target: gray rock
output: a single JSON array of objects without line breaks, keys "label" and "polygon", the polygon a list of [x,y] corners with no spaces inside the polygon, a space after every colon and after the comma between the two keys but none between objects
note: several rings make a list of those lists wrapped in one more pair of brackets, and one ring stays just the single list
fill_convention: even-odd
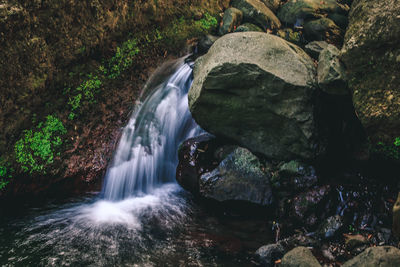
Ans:
[{"label": "gray rock", "polygon": [[319,59],[320,52],[324,49],[328,47],[328,43],[325,41],[315,41],[308,43],[305,47],[305,51],[313,58],[317,60]]},{"label": "gray rock", "polygon": [[197,49],[198,47],[198,54],[205,54],[219,37],[211,35],[206,35],[199,39]]},{"label": "gray rock", "polygon": [[342,31],[331,19],[325,18],[314,20],[307,22],[304,26],[304,30],[307,40],[312,41],[326,41],[333,44],[340,45],[342,42]]},{"label": "gray rock", "polygon": [[357,235],[345,235],[345,241],[346,249],[350,250],[351,251],[358,247],[362,246],[366,244],[367,244],[367,239],[363,236],[359,234]]},{"label": "gray rock", "polygon": [[245,23],[241,25],[234,31],[237,32],[247,32],[251,31],[256,32],[263,32],[263,30],[259,27],[256,25],[249,23]]},{"label": "gray rock", "polygon": [[275,12],[278,10],[281,5],[282,0],[259,0],[263,3],[272,11]]},{"label": "gray rock", "polygon": [[362,253],[350,260],[343,264],[342,267],[360,267],[358,266],[367,267],[396,267],[400,266],[400,250],[394,247],[388,246],[383,246],[381,247],[372,247],[367,249]]},{"label": "gray rock", "polygon": [[222,25],[219,29],[219,34],[222,35],[233,32],[241,23],[243,18],[243,12],[238,9],[234,8],[228,8],[224,13],[223,19],[222,21]]},{"label": "gray rock", "polygon": [[237,148],[225,159],[222,161],[216,169],[208,173],[203,174],[200,178],[200,195],[206,198],[213,199],[221,202],[234,200],[239,201],[244,201],[260,205],[270,205],[272,202],[272,192],[269,183],[269,177],[261,171],[259,159],[246,149],[242,148]]},{"label": "gray rock", "polygon": [[260,247],[255,253],[258,257],[262,266],[269,267],[274,267],[275,265],[275,261],[280,259],[283,257],[284,253],[284,248],[279,244],[270,244]]},{"label": "gray rock", "polygon": [[189,104],[192,114],[199,125],[214,135],[231,139],[255,152],[259,152],[273,159],[291,160],[297,158],[309,159],[314,157],[314,149],[312,137],[314,129],[313,124],[313,112],[312,95],[315,89],[315,67],[311,58],[297,46],[271,34],[252,32],[245,32],[226,35],[217,40],[206,55],[197,60],[194,69],[194,81],[189,93]]},{"label": "gray rock", "polygon": [[286,163],[285,163],[280,167],[278,171],[273,174],[271,181],[273,187],[279,190],[290,190],[289,194],[290,193],[297,191],[303,190],[309,188],[317,183],[317,178],[315,169],[311,166],[301,163],[298,161],[291,161]]},{"label": "gray rock", "polygon": [[329,45],[320,53],[317,71],[318,79],[318,84],[321,90],[329,94],[336,95],[348,95],[349,93],[347,83],[346,70],[344,64],[340,62],[339,57],[340,52],[334,45]]},{"label": "gray rock", "polygon": [[349,25],[346,32],[344,44],[341,53],[341,57],[347,68],[350,89],[355,109],[359,118],[371,140],[382,141],[387,144],[393,144],[394,139],[400,135],[400,44],[400,1],[394,0],[358,0],[353,2],[351,11],[349,15]]},{"label": "gray rock", "polygon": [[317,0],[290,0],[282,6],[278,13],[278,17],[282,22],[290,24],[295,24],[298,19],[306,20],[311,19],[321,18],[329,14],[335,14],[333,13],[342,14],[346,14],[350,8],[346,5],[339,4],[336,0],[323,0],[325,1]]},{"label": "gray rock", "polygon": [[288,41],[298,45],[301,45],[304,40],[304,38],[301,32],[299,31],[294,31],[293,29],[289,28],[284,28],[286,29],[281,29],[277,31],[277,35],[282,38]]},{"label": "gray rock", "polygon": [[321,237],[327,239],[334,237],[342,228],[344,224],[343,221],[342,217],[338,215],[336,215],[328,218],[323,222],[318,232]]},{"label": "gray rock", "polygon": [[309,249],[305,247],[297,247],[285,254],[280,265],[282,267],[319,267],[321,266],[317,260],[313,255]]},{"label": "gray rock", "polygon": [[257,24],[258,25],[264,29],[262,30],[271,29],[276,29],[281,27],[281,23],[275,15],[264,3],[259,0],[235,0],[232,2],[232,6],[243,11],[244,19],[245,21]]}]

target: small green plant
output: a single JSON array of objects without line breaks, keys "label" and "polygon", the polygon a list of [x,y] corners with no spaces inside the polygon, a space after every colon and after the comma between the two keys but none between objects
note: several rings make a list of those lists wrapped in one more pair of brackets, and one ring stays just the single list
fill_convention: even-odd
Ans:
[{"label": "small green plant", "polygon": [[103,71],[104,75],[110,79],[114,79],[120,76],[120,74],[131,66],[132,66],[134,58],[140,51],[137,40],[135,39],[130,39],[124,42],[121,46],[117,48],[115,55],[109,60],[107,69],[102,65],[100,71]]},{"label": "small green plant", "polygon": [[217,19],[208,13],[205,13],[204,18],[200,19],[200,20],[195,22],[196,27],[197,26],[204,31],[208,31],[212,29],[217,27],[218,26],[218,22]]},{"label": "small green plant", "polygon": [[381,141],[376,144],[375,146],[371,146],[370,148],[372,152],[377,153],[383,155],[389,159],[396,160],[400,160],[400,137],[396,137],[392,144],[388,144]]},{"label": "small green plant", "polygon": [[54,116],[48,115],[45,122],[41,122],[33,129],[25,130],[22,138],[16,142],[14,147],[16,160],[19,163],[22,170],[29,173],[38,172],[45,174],[45,167],[54,161],[55,154],[59,155],[57,151],[63,143],[61,136],[65,134],[66,130],[61,121]]},{"label": "small green plant", "polygon": [[86,101],[87,103],[92,104],[96,102],[95,100],[95,96],[98,92],[102,84],[101,80],[96,76],[92,74],[89,74],[86,79],[81,85],[74,89],[75,96],[69,98],[68,104],[69,104],[71,108],[71,112],[69,115],[69,119],[72,120],[75,118],[76,114],[77,111],[81,108],[82,104],[82,102]]},{"label": "small green plant", "polygon": [[399,147],[400,147],[400,137],[396,137],[394,143],[393,142],[394,146]]},{"label": "small green plant", "polygon": [[12,175],[13,169],[8,167],[4,164],[4,166],[2,162],[2,165],[0,165],[0,190],[4,189],[9,183],[12,178]]}]

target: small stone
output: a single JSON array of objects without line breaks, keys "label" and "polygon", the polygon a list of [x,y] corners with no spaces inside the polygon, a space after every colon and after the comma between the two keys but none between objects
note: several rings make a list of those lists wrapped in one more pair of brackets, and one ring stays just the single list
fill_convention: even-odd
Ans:
[{"label": "small stone", "polygon": [[235,0],[232,2],[232,6],[242,11],[243,12],[244,20],[247,22],[255,23],[263,28],[263,30],[270,29],[277,29],[281,27],[281,23],[272,11],[262,2],[258,0]]},{"label": "small stone", "polygon": [[308,43],[305,47],[305,51],[313,58],[317,60],[318,60],[321,51],[328,47],[328,43],[325,41],[315,41]]},{"label": "small stone", "polygon": [[345,243],[346,247],[348,250],[352,250],[367,243],[367,240],[364,236],[360,235],[345,235]]},{"label": "small stone", "polygon": [[343,220],[341,216],[337,215],[327,218],[326,220],[322,225],[319,231],[319,234],[321,237],[326,239],[334,237],[339,231],[343,226]]}]

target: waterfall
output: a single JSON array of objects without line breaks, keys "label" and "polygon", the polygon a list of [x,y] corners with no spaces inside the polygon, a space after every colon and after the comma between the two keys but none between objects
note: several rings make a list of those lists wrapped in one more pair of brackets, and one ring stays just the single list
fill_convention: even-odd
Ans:
[{"label": "waterfall", "polygon": [[138,196],[150,193],[163,183],[175,181],[175,175],[178,159],[177,152],[179,144],[189,138],[199,134],[203,131],[194,121],[191,116],[188,105],[188,91],[192,83],[192,69],[190,63],[186,64],[182,63],[175,73],[168,78],[165,82],[155,88],[137,107],[124,130],[111,164],[107,171],[103,189],[104,199],[109,200],[121,200],[134,195]]}]

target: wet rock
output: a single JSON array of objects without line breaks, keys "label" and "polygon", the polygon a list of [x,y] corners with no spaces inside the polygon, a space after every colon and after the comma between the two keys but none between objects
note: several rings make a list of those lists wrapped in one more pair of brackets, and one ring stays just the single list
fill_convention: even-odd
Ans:
[{"label": "wet rock", "polygon": [[297,247],[285,254],[280,265],[282,267],[319,267],[321,266],[317,260],[313,255],[309,249],[305,247]]},{"label": "wet rock", "polygon": [[[314,213],[322,213],[324,208],[324,203],[330,191],[330,186],[326,185],[327,186],[323,186],[311,189],[308,191],[301,193],[295,197],[292,201],[291,208],[293,218],[304,222],[307,217]],[[311,224],[307,226],[312,226]]]},{"label": "wet rock", "polygon": [[263,32],[263,30],[259,27],[256,25],[249,23],[245,23],[236,28],[235,32],[247,32],[251,31],[256,32]]},{"label": "wet rock", "polygon": [[241,10],[234,8],[228,8],[224,13],[223,19],[222,21],[222,25],[219,29],[219,33],[221,36],[232,32],[241,24],[243,17],[243,13]]},{"label": "wet rock", "polygon": [[297,234],[286,238],[279,241],[278,244],[282,246],[286,249],[291,249],[295,247],[301,246],[306,247],[319,247],[320,245],[319,241],[314,238],[313,237],[302,234]]},{"label": "wet rock", "polygon": [[318,80],[318,84],[321,90],[328,94],[339,95],[348,95],[348,91],[347,82],[346,72],[344,64],[340,62],[339,57],[340,51],[336,47],[332,45],[328,45],[325,49],[321,51],[319,58],[318,66],[317,70]]},{"label": "wet rock", "polygon": [[347,14],[349,8],[347,5],[343,5],[339,3],[335,0],[327,0],[323,1],[317,0],[290,0],[282,6],[278,13],[278,16],[281,21],[288,24],[295,24],[298,19],[307,20],[312,19],[321,18],[329,14]]},{"label": "wet rock", "polygon": [[321,19],[309,21],[304,26],[305,37],[310,41],[326,41],[329,43],[339,45],[342,43],[342,32],[340,28],[330,19],[326,18],[321,18]]},{"label": "wet rock", "polygon": [[264,3],[259,0],[235,0],[232,2],[232,6],[242,11],[243,11],[244,20],[258,25],[264,29],[262,30],[273,29],[277,29],[281,27],[281,23],[275,15]]},{"label": "wet rock", "polygon": [[261,264],[261,266],[270,267],[276,266],[275,265],[275,261],[280,259],[283,257],[284,253],[285,252],[283,247],[279,244],[269,244],[271,245],[266,245],[261,247],[257,250],[255,254],[257,255]]},{"label": "wet rock", "polygon": [[317,180],[315,169],[311,166],[301,163],[298,161],[292,161],[285,163],[280,167],[278,171],[274,173],[271,179],[271,183],[272,183],[274,187],[280,190],[284,190],[284,189],[296,192],[296,191],[303,190],[312,186],[316,184]]},{"label": "wet rock", "polygon": [[317,60],[319,59],[319,56],[322,50],[328,47],[328,43],[324,41],[315,41],[308,43],[305,47],[305,51],[313,58]]},{"label": "wet rock", "polygon": [[342,265],[344,267],[357,267],[361,266],[366,267],[395,267],[400,266],[400,250],[394,247],[388,246],[381,247],[374,247],[366,249],[365,251]]},{"label": "wet rock", "polygon": [[300,45],[304,42],[304,38],[301,32],[299,31],[294,31],[293,29],[287,28],[286,29],[282,29],[278,30],[276,34],[280,37],[284,39],[297,45]]},{"label": "wet rock", "polygon": [[199,184],[200,190],[199,189],[200,195],[206,198],[213,199],[221,202],[226,201],[244,201],[260,205],[270,205],[272,202],[272,192],[269,183],[269,178],[260,168],[261,166],[258,158],[245,148],[236,148],[233,152],[226,157],[213,171],[203,174],[200,178]]},{"label": "wet rock", "polygon": [[314,157],[313,134],[313,110],[312,95],[315,89],[315,66],[311,58],[300,48],[274,35],[254,32],[245,32],[226,35],[217,40],[206,55],[197,60],[194,69],[194,81],[189,93],[189,105],[193,116],[198,124],[212,134],[230,139],[251,150],[265,155],[273,159],[289,160],[299,158],[309,159]]},{"label": "wet rock", "polygon": [[345,64],[349,75],[349,86],[352,93],[354,106],[359,118],[371,140],[383,141],[389,144],[393,144],[394,139],[400,135],[400,74],[400,41],[400,1],[390,0],[359,0],[353,2],[351,11],[349,15],[349,25],[346,32],[344,44],[341,53],[341,58]]},{"label": "wet rock", "polygon": [[348,16],[346,15],[334,13],[335,14],[330,14],[329,13],[328,18],[335,22],[335,24],[339,26],[341,29],[345,30],[347,28],[348,24]]},{"label": "wet rock", "polygon": [[197,54],[203,55],[203,54],[207,53],[210,48],[219,37],[211,35],[206,35],[201,38],[200,39],[197,45]]},{"label": "wet rock", "polygon": [[199,190],[199,177],[203,174],[216,168],[219,162],[214,153],[222,144],[211,135],[206,134],[189,139],[183,142],[179,148],[178,155],[179,159],[179,163],[177,167],[176,178],[177,182],[186,190],[190,191],[194,194],[198,194]]},{"label": "wet rock", "polygon": [[332,216],[326,219],[321,226],[318,232],[320,237],[327,239],[332,238],[339,233],[339,232],[342,228],[344,224],[343,222],[343,218],[341,216],[337,215],[333,216]]},{"label": "wet rock", "polygon": [[399,192],[397,200],[394,205],[393,210],[393,233],[396,237],[400,239],[400,194]]}]

